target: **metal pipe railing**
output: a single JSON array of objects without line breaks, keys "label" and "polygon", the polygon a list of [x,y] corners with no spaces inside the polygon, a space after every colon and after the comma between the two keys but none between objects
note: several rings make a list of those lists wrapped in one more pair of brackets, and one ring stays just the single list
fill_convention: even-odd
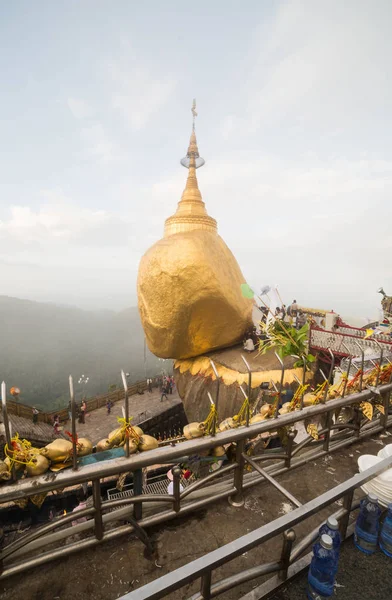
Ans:
[{"label": "metal pipe railing", "polygon": [[248,390],[248,402],[246,414],[246,426],[249,426],[250,412],[250,406],[252,391],[252,372],[250,367],[247,361],[243,355],[241,355],[241,357],[246,367],[248,374],[248,386],[247,384]]},{"label": "metal pipe railing", "polygon": [[[140,527],[154,526],[179,516],[184,516],[225,498],[233,498],[238,490],[232,487],[231,481],[223,480],[215,490],[208,486],[204,497],[181,505],[178,514],[173,509],[162,511],[141,519],[136,525]],[[102,506],[102,511],[118,507],[118,510],[103,516],[103,521],[107,522],[118,520],[131,520],[129,510],[125,505],[141,506],[142,502],[150,502],[156,505],[163,502],[173,503],[175,497],[171,495],[160,496],[150,494],[150,495],[105,502]],[[65,538],[71,534],[69,530],[62,528],[56,533],[47,533],[35,542],[25,543],[23,547],[15,551],[15,555],[26,554],[44,546],[48,546]],[[17,565],[7,566],[1,576],[3,578],[15,573],[20,572],[32,567],[55,559],[58,555],[57,549],[43,554],[44,558],[37,558],[38,563],[28,559]],[[294,459],[290,465],[290,469],[297,468],[311,461],[326,455],[326,452],[315,447],[299,458]],[[263,477],[255,477],[255,472],[243,474],[242,491],[266,481]],[[264,470],[275,477],[289,470],[286,459],[276,464],[269,465]],[[352,436],[340,441],[333,441],[328,452],[338,451],[358,440]],[[360,439],[363,439],[383,430],[382,426],[372,427],[372,423],[367,423],[363,428]],[[72,533],[94,528],[94,519],[72,527]],[[67,545],[62,551],[61,556],[65,556],[69,547],[69,554],[74,553],[73,545]],[[62,526],[64,517],[57,520],[56,527]],[[388,425],[392,425],[392,419],[389,419]],[[123,527],[115,529],[121,532]],[[103,541],[108,539],[105,533]],[[342,532],[344,536],[345,530],[343,526]],[[143,532],[143,538],[148,537]],[[237,468],[237,463],[232,466]],[[254,457],[255,461],[260,457]],[[133,531],[132,527],[127,531]],[[93,544],[95,538],[91,538]]]},{"label": "metal pipe railing", "polygon": [[360,392],[362,391],[363,385],[364,364],[364,358],[365,354],[364,350],[358,342],[354,340],[355,345],[357,346],[360,352],[361,358],[360,377]]},{"label": "metal pipe railing", "polygon": [[[365,471],[352,477],[348,480],[294,510],[263,526],[189,563],[134,591],[123,596],[118,600],[158,600],[194,581],[200,578],[205,582],[205,575],[210,574],[216,569],[255,547],[282,533],[287,532],[296,525],[363,485],[392,466],[392,457],[388,457]],[[286,533],[286,553],[279,562],[280,569],[284,571],[290,562],[291,544],[294,535]],[[212,598],[212,591],[211,586],[203,585],[203,592],[207,595],[201,597]],[[232,577],[232,587],[241,582],[239,575]],[[288,562],[286,563],[286,554],[288,554]]]},{"label": "metal pipe railing", "polygon": [[71,406],[71,421],[72,443],[72,460],[73,470],[76,471],[78,470],[77,457],[77,448],[76,441],[77,437],[76,426],[76,407],[74,391],[73,383],[73,379],[71,375],[69,377],[70,400]]},{"label": "metal pipe railing", "polygon": [[181,501],[187,496],[211,481],[219,476],[221,476],[226,473],[229,473],[237,467],[237,463],[233,463],[222,467],[218,470],[211,473],[205,477],[196,481],[188,486],[180,495]]},{"label": "metal pipe railing", "polygon": [[[233,505],[240,506],[244,503],[243,494],[244,490],[266,479],[280,489],[279,485],[272,477],[305,463],[310,459],[326,455],[327,451],[332,452],[384,429],[392,422],[387,413],[382,423],[375,421],[367,423],[360,429],[360,422],[358,428],[358,438],[354,438],[350,429],[345,439],[333,438],[328,447],[320,451],[319,444],[309,437],[293,451],[292,446],[295,433],[290,432],[291,436],[285,454],[269,455],[270,459],[284,459],[280,463],[271,465],[262,470],[256,463],[257,460],[264,460],[265,456],[249,458],[244,452],[246,440],[264,432],[291,425],[297,421],[327,413],[331,415],[333,410],[372,398],[375,394],[371,389],[361,393],[330,401],[327,405],[314,406],[246,427],[217,433],[216,437],[207,436],[201,439],[186,441],[175,447],[166,447],[140,454],[113,460],[103,463],[85,466],[77,471],[64,471],[55,475],[50,480],[46,475],[34,478],[34,488],[31,479],[22,480],[15,483],[5,484],[0,490],[0,503],[28,497],[33,494],[43,493],[87,481],[93,481],[93,495],[94,507],[89,513],[95,518],[84,524],[88,528],[94,528],[96,541],[105,541],[108,537],[104,530],[104,521],[103,514],[105,510],[133,505],[138,526],[153,525],[197,509],[227,496]],[[184,459],[203,450],[226,444],[232,442],[237,442],[236,461],[190,486],[184,492],[180,493],[178,469],[173,469],[174,481],[174,495],[163,496],[153,495],[141,495],[114,501],[102,502],[100,495],[100,480],[105,477],[126,472],[141,473],[141,469],[149,465],[166,463],[171,464],[179,458]],[[224,490],[215,492],[205,498],[192,501],[184,505],[183,501],[190,494],[209,484],[215,477],[224,476],[234,470],[234,480],[225,482]],[[41,547],[45,542],[45,538],[52,530],[68,523],[73,518],[69,515],[59,519],[47,529],[43,527],[36,531],[33,538],[21,538],[19,542],[23,541],[23,553],[25,554],[33,540],[43,537]],[[142,505],[157,502],[173,504],[171,510],[145,518],[142,517]],[[21,546],[8,545],[0,555],[0,560],[20,552]],[[46,553],[46,561],[66,554],[68,548],[70,553],[75,552],[73,544],[66,546],[60,555],[57,551]],[[392,388],[392,382],[379,388],[386,407]],[[258,471],[260,476],[253,477],[254,473],[245,474],[244,467],[247,460]],[[308,444],[312,444],[312,450],[300,458],[294,458],[297,452]],[[1,578],[13,572],[14,566],[5,569]],[[27,568],[31,561],[27,560],[18,572]],[[329,423],[329,428],[321,430],[324,433],[336,427]],[[43,564],[41,556],[38,564]],[[299,505],[295,498],[293,503]],[[80,510],[78,517],[82,515]]]},{"label": "metal pipe railing", "polygon": [[303,504],[297,500],[292,494],[277,482],[274,478],[269,475],[267,471],[263,469],[254,461],[247,455],[243,454],[244,460],[265,479],[268,481],[280,492],[291,502],[297,507],[301,506]]},{"label": "metal pipe railing", "polygon": [[[256,566],[245,570],[238,574],[226,578],[216,583],[211,585],[210,593],[211,599],[233,588],[234,587],[251,580],[278,571],[280,567],[280,562],[275,562]],[[189,600],[203,600],[203,598],[199,592],[188,599]]]},{"label": "metal pipe railing", "polygon": [[275,413],[274,417],[277,418],[278,416],[279,406],[282,402],[282,395],[284,379],[285,368],[284,364],[282,360],[277,352],[275,352],[275,355],[279,362],[280,363],[281,371],[280,383],[277,403],[276,401]]},{"label": "metal pipe railing", "polygon": [[[365,390],[362,392],[350,395],[344,398],[330,400],[326,405],[320,404],[304,408],[302,412],[298,410],[253,424],[248,427],[243,426],[223,432],[218,432],[215,437],[206,436],[192,440],[188,440],[174,446],[167,446],[141,453],[132,455],[128,458],[116,458],[108,461],[87,465],[75,472],[71,470],[65,470],[58,473],[49,479],[46,475],[34,477],[34,494],[42,493],[80,484],[84,482],[132,471],[156,464],[174,464],[177,459],[197,454],[204,450],[250,438],[279,428],[288,426],[305,419],[312,418],[336,409],[354,404],[373,398],[375,393],[370,390]],[[32,480],[28,478],[4,485],[0,489],[0,504],[2,503],[29,497],[32,493]],[[392,391],[392,383],[378,387],[381,393],[388,393]]]}]

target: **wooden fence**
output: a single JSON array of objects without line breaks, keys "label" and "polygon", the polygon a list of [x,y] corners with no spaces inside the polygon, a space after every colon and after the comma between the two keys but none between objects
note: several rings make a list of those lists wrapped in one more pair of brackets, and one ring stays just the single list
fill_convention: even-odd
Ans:
[{"label": "wooden fence", "polygon": [[[123,400],[125,396],[124,389],[119,388],[109,393],[90,398],[86,398],[87,410],[89,412],[105,406],[108,400],[109,400],[113,403]],[[32,419],[32,406],[20,403],[15,400],[7,400],[7,408],[9,414]],[[48,412],[39,412],[37,421],[52,424],[54,415],[58,414],[60,421],[68,419],[68,407]],[[128,387],[128,396],[135,395],[138,391],[140,389],[144,391],[147,387],[147,382],[144,380],[134,383]]]}]

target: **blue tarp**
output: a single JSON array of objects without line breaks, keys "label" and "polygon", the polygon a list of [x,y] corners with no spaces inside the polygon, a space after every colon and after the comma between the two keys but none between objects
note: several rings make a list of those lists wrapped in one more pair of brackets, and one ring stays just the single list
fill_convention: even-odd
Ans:
[{"label": "blue tarp", "polygon": [[112,449],[88,455],[79,459],[78,461],[79,465],[86,465],[121,457],[124,457],[124,449],[121,447]]}]

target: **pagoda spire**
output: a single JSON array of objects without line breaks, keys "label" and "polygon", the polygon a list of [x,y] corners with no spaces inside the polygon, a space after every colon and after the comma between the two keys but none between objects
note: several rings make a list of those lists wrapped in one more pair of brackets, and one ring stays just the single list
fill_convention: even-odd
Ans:
[{"label": "pagoda spire", "polygon": [[217,225],[216,220],[208,216],[198,185],[196,173],[196,169],[204,165],[205,163],[204,159],[200,157],[197,142],[195,130],[196,102],[194,99],[191,110],[193,118],[192,129],[190,140],[186,156],[181,160],[181,164],[188,169],[188,175],[185,188],[175,214],[165,221],[165,237],[178,233],[199,229],[217,232]]}]

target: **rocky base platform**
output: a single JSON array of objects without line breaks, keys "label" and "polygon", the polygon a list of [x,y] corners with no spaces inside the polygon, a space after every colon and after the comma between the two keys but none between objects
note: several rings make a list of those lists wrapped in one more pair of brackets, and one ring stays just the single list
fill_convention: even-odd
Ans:
[{"label": "rocky base platform", "polygon": [[[203,421],[207,416],[210,409],[209,392],[215,401],[217,390],[217,381],[209,359],[212,359],[216,367],[220,380],[218,411],[219,419],[222,420],[237,413],[245,399],[239,385],[247,391],[248,373],[241,356],[245,357],[252,371],[252,396],[251,400],[256,398],[261,384],[272,382],[279,383],[281,378],[281,366],[272,349],[262,356],[257,350],[251,353],[244,352],[242,345],[212,352],[192,359],[178,360],[174,362],[174,374],[178,392],[183,402],[188,421]],[[284,360],[285,373],[284,378],[285,387],[295,382],[295,376],[302,380],[302,368],[294,368],[296,359],[287,356]]]}]

